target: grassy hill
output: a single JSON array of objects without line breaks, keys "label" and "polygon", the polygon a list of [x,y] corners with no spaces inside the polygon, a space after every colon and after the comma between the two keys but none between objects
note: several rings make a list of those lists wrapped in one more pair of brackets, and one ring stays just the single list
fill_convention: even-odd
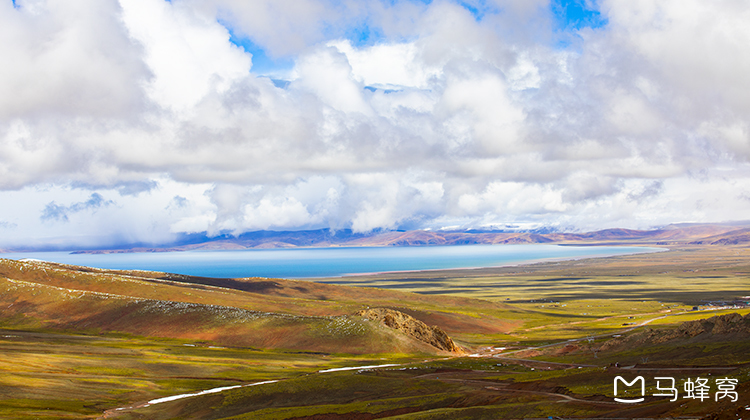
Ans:
[{"label": "grassy hill", "polygon": [[[450,332],[459,329],[464,333],[502,332],[510,323],[499,316],[509,310],[502,304],[455,297],[431,297],[371,288],[353,289],[348,287],[278,279],[212,279],[139,271],[110,271],[33,261],[0,260],[0,306],[4,307],[0,327],[35,328],[64,331],[113,332],[150,336],[209,341],[223,345],[365,354],[388,352],[440,352],[417,340],[354,315],[358,311],[371,307],[410,308],[410,315]],[[479,316],[486,322],[471,322]],[[493,319],[497,322],[494,327],[487,326]]]}]

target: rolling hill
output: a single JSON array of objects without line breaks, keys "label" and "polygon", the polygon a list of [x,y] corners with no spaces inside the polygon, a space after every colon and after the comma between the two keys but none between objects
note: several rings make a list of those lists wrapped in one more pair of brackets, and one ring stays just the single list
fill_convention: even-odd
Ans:
[{"label": "rolling hill", "polygon": [[[152,272],[103,270],[35,261],[17,261],[0,259],[0,307],[4,308],[0,318],[0,327],[48,329],[58,331],[107,332],[208,341],[221,345],[351,353],[412,352],[440,353],[446,351],[402,328],[388,328],[354,313],[374,307],[387,308],[419,323],[426,322],[442,331],[468,333],[499,332],[510,323],[499,318],[500,311],[507,309],[501,304],[456,297],[430,297],[377,289],[362,289],[300,281],[261,278],[233,279],[201,278]],[[475,308],[476,314],[466,314],[466,307]],[[480,313],[485,322],[474,321]],[[398,308],[408,310],[409,314],[398,312]],[[454,346],[447,351],[461,351]]]}]

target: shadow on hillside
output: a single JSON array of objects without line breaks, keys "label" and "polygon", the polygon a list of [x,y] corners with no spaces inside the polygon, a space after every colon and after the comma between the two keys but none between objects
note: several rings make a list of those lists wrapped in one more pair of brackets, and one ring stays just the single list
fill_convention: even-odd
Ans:
[{"label": "shadow on hillside", "polygon": [[[163,276],[157,280],[165,280],[183,284],[187,287],[206,286],[218,287],[260,294],[267,294],[286,295],[283,291],[285,287],[276,281],[270,280],[231,279],[227,278],[192,277],[186,278],[168,276]],[[307,288],[301,286],[291,287],[296,291],[304,293],[308,292]],[[151,281],[148,278],[143,280]]]},{"label": "shadow on hillside", "polygon": [[730,302],[740,297],[741,292],[734,290],[681,291],[627,289],[617,293],[605,292],[585,291],[577,293],[567,293],[551,294],[544,296],[548,299],[559,301],[563,301],[585,299],[619,299],[637,301],[653,301],[681,303],[687,305],[698,305],[705,304],[709,302]]}]

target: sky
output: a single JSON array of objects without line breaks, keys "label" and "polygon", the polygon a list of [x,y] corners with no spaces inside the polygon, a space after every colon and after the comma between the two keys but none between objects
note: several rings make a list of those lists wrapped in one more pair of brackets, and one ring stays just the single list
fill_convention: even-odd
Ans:
[{"label": "sky", "polygon": [[260,230],[349,229],[358,232],[395,229],[546,228],[562,231],[589,231],[607,228],[651,229],[671,223],[747,220],[750,209],[750,5],[745,0],[369,0],[0,0],[0,249],[41,246],[106,247],[132,243],[166,243],[188,233],[231,234]]}]

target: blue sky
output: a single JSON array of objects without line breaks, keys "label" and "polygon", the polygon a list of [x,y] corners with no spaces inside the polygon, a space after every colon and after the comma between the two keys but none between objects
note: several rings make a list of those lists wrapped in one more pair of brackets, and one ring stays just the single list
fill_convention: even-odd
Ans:
[{"label": "blue sky", "polygon": [[111,246],[127,243],[162,243],[184,234],[238,234],[253,230],[342,229],[467,229],[511,225],[573,232],[615,227],[645,229],[676,222],[715,222],[746,219],[750,208],[750,67],[750,5],[730,1],[672,0],[645,2],[554,0],[443,0],[439,1],[229,0],[95,0],[67,3],[20,0],[0,3],[0,200],[0,249],[53,243],[73,247]]},{"label": "blue sky", "polygon": [[249,37],[243,36],[237,36],[232,30],[230,26],[222,23],[230,33],[230,42],[242,48],[243,50],[252,55],[252,72],[261,75],[279,75],[287,73],[294,67],[294,58],[290,56],[274,57],[269,56],[263,48],[252,41]]},{"label": "blue sky", "polygon": [[556,0],[550,3],[550,8],[556,20],[558,28],[562,30],[569,31],[579,30],[585,27],[597,29],[606,26],[607,20],[601,14],[594,0]]},{"label": "blue sky", "polygon": [[[601,14],[595,0],[552,0],[548,6],[548,10],[554,22],[554,30],[556,34],[555,47],[564,48],[571,46],[571,38],[577,36],[577,32],[583,28],[600,29],[606,27],[607,21]],[[287,74],[294,66],[294,57],[290,55],[278,56],[271,56],[264,47],[247,36],[237,35],[230,24],[218,20],[230,33],[232,43],[242,48],[253,56],[253,72],[260,75],[280,75]],[[366,47],[389,41],[386,37],[383,30],[365,18],[356,20],[350,25],[338,31],[356,47]],[[478,23],[488,14],[504,13],[495,6],[482,3],[458,1],[459,5],[469,11]],[[429,5],[432,1],[419,1]],[[395,41],[403,41],[402,38]]]}]

